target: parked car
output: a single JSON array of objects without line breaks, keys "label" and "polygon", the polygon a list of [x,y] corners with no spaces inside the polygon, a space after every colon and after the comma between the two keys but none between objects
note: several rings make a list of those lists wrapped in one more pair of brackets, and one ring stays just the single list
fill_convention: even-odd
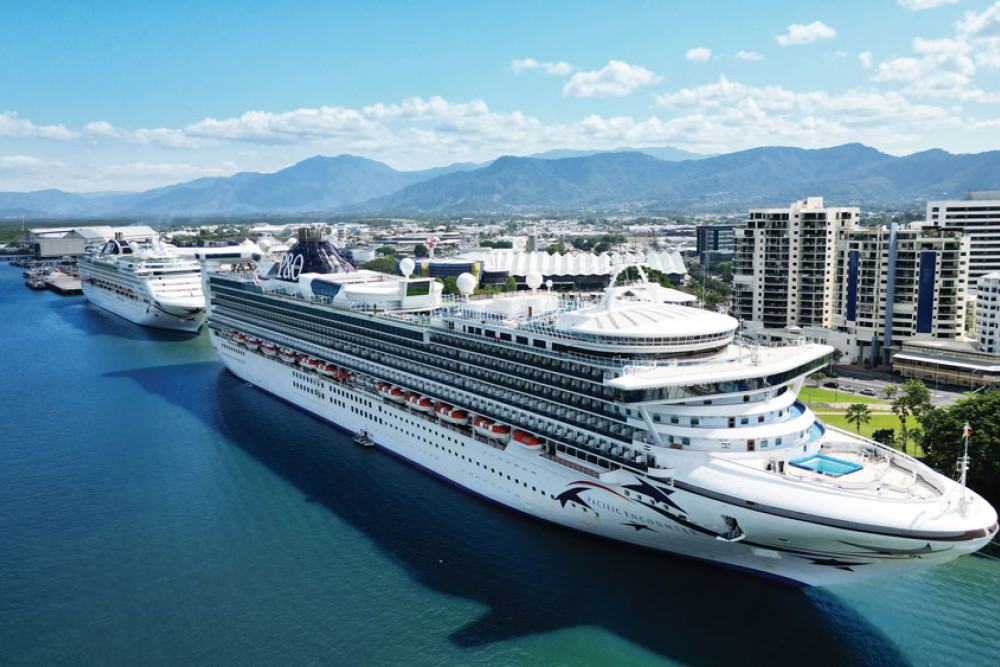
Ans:
[{"label": "parked car", "polygon": [[866,387],[857,392],[861,395],[868,396],[874,396],[878,393],[875,389]]},{"label": "parked car", "polygon": [[834,390],[837,386],[837,383],[834,381],[826,381],[828,382],[824,382],[822,386],[825,387],[830,388],[834,388]]},{"label": "parked car", "polygon": [[844,392],[851,393],[855,391],[855,387],[854,387],[850,385],[842,385],[838,388]]}]

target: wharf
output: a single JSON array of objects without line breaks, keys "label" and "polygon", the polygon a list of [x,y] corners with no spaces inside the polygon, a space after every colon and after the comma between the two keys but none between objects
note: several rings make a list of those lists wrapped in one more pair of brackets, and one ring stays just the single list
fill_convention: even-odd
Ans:
[{"label": "wharf", "polygon": [[57,272],[49,275],[44,278],[45,285],[52,291],[64,296],[78,295],[82,294],[82,286],[80,278],[74,275],[69,275]]}]

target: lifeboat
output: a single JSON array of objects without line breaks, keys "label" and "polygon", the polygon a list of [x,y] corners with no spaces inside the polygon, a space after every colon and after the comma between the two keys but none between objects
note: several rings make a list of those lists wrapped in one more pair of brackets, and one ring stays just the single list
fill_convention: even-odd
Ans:
[{"label": "lifeboat", "polygon": [[246,347],[252,350],[257,350],[260,346],[260,340],[254,336],[250,335],[246,335],[244,338],[244,343]]},{"label": "lifeboat", "polygon": [[483,417],[477,417],[474,421],[473,427],[476,432],[488,438],[505,442],[510,439],[510,427]]},{"label": "lifeboat", "polygon": [[307,355],[302,355],[298,357],[298,362],[301,367],[307,370],[316,371],[320,365],[321,362],[317,359],[310,357]]},{"label": "lifeboat", "polygon": [[327,377],[334,377],[337,371],[337,367],[333,364],[329,363],[320,363],[318,370],[319,373]]},{"label": "lifeboat", "polygon": [[509,426],[495,422],[489,429],[490,433],[489,437],[505,442],[509,441],[511,434],[511,430]]},{"label": "lifeboat", "polygon": [[520,430],[514,430],[512,436],[514,441],[526,447],[534,449],[540,446],[538,439],[530,434]]},{"label": "lifeboat", "polygon": [[278,352],[278,347],[275,343],[268,341],[262,341],[260,347],[262,353],[269,356],[275,356]]},{"label": "lifeboat", "polygon": [[334,378],[341,380],[346,380],[350,379],[350,375],[345,369],[338,368],[335,373]]},{"label": "lifeboat", "polygon": [[466,424],[469,417],[466,411],[458,409],[446,404],[440,404],[435,411],[440,419],[448,423],[459,425]]},{"label": "lifeboat", "polygon": [[423,397],[416,393],[410,393],[406,398],[408,405],[413,409],[422,412],[432,412],[434,404],[432,400],[426,397]]},{"label": "lifeboat", "polygon": [[388,383],[382,383],[379,387],[378,391],[386,399],[397,403],[401,403],[405,402],[405,396],[403,390]]},{"label": "lifeboat", "polygon": [[290,348],[286,347],[282,347],[280,350],[280,355],[282,359],[286,361],[294,364],[297,358],[297,353]]},{"label": "lifeboat", "polygon": [[238,344],[243,344],[245,341],[245,335],[240,332],[234,332],[232,336],[233,341]]}]

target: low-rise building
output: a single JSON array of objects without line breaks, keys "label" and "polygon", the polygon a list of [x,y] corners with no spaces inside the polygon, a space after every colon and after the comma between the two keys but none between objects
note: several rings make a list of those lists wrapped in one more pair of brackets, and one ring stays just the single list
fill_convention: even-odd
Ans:
[{"label": "low-rise building", "polygon": [[157,235],[156,231],[146,225],[132,225],[123,227],[104,226],[30,229],[17,240],[28,247],[36,259],[54,259],[62,257],[78,257],[83,255],[86,246],[99,244],[118,236],[129,241],[143,241],[155,239]]},{"label": "low-rise building", "polygon": [[967,343],[936,341],[913,341],[902,345],[901,350],[893,356],[892,363],[893,372],[904,378],[920,379],[929,386],[951,385],[973,389],[996,389],[1000,380],[1000,356],[979,351]]}]

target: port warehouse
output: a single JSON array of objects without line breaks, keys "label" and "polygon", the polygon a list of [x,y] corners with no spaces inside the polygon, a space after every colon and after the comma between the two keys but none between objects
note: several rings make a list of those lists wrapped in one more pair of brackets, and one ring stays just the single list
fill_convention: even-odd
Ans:
[{"label": "port warehouse", "polygon": [[102,243],[119,235],[126,241],[151,241],[157,237],[157,233],[150,227],[143,225],[117,227],[107,226],[65,228],[38,228],[28,230],[15,241],[28,247],[32,256],[36,259],[57,259],[63,257],[78,257],[83,255],[87,246]]}]

